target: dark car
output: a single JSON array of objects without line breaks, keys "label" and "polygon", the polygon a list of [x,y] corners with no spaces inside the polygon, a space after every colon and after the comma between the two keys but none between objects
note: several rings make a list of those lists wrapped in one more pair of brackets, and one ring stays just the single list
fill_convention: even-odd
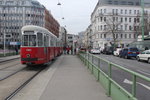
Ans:
[{"label": "dark car", "polygon": [[103,54],[113,54],[113,50],[114,52],[113,47],[109,46],[105,47],[103,50]]},{"label": "dark car", "polygon": [[127,47],[129,48],[125,48],[120,51],[120,55],[119,56],[127,59],[133,57],[135,57],[136,59],[136,57],[139,53],[139,52],[138,48],[134,47]]}]

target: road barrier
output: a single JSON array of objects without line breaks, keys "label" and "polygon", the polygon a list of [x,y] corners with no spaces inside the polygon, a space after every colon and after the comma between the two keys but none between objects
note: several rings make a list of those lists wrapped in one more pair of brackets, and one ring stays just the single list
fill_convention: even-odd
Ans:
[{"label": "road barrier", "polygon": [[[121,66],[108,61],[102,58],[101,58],[89,53],[79,53],[79,57],[84,63],[91,72],[96,78],[98,82],[100,82],[103,87],[105,88],[107,93],[106,94],[112,98],[114,100],[137,100],[136,95],[137,85],[138,81],[137,83],[137,78],[141,79],[145,81],[150,82],[150,78],[147,77],[138,73],[125,68]],[[132,82],[131,93],[129,92],[115,81],[112,78],[112,69],[113,67],[118,69],[124,72],[125,72],[129,73],[132,77]],[[100,62],[104,62],[107,63],[108,72],[107,73],[103,71],[102,70],[100,64]],[[94,64],[94,59],[97,59],[98,65]]]}]

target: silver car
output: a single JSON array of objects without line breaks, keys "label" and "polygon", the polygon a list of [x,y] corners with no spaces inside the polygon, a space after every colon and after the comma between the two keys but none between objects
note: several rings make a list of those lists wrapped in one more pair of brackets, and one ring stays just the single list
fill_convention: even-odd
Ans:
[{"label": "silver car", "polygon": [[139,61],[143,60],[148,62],[150,65],[150,50],[145,50],[147,51],[144,51],[138,55],[137,56],[137,60]]}]

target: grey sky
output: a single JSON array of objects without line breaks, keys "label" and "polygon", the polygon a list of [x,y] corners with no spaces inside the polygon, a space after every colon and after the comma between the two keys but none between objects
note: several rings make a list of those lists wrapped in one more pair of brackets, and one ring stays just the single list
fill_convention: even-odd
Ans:
[{"label": "grey sky", "polygon": [[[39,2],[45,6],[46,6],[47,9],[51,11],[52,14],[55,18],[60,24],[61,26],[65,26],[66,24],[66,28],[68,32],[68,33],[75,34],[76,34],[81,31],[83,31],[87,28],[90,23],[90,16],[94,9],[98,1],[99,0],[38,0]],[[57,5],[58,1],[59,2],[63,5],[59,6]],[[143,0],[146,2],[150,2],[150,0]],[[66,19],[62,20],[62,18],[63,17]]]},{"label": "grey sky", "polygon": [[[45,6],[46,6],[47,9],[51,11],[52,14],[59,23],[63,26],[67,25],[66,26],[66,30],[67,28],[68,33],[75,34],[79,33],[77,32],[83,31],[87,28],[90,23],[90,16],[94,9],[98,0],[38,0],[39,2]],[[63,5],[59,6],[57,5],[58,1],[59,2]],[[63,17],[66,19],[62,20],[62,18]]]}]

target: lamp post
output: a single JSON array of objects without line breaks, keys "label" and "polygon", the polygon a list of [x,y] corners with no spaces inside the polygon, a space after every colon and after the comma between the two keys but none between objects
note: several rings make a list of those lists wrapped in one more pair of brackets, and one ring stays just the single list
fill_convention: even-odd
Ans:
[{"label": "lamp post", "polygon": [[5,52],[6,48],[5,37],[6,39],[5,30],[3,34],[4,36],[4,48],[3,52],[4,56],[6,56]]},{"label": "lamp post", "polygon": [[144,41],[144,0],[141,0],[142,13],[142,41]]}]

